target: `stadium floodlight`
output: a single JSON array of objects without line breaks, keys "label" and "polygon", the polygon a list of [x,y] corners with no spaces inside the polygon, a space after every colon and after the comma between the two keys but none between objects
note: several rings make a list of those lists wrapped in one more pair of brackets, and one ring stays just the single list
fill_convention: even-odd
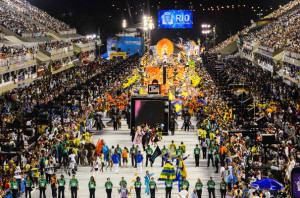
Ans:
[{"label": "stadium floodlight", "polygon": [[122,27],[125,29],[127,26],[127,21],[125,20],[123,20]]},{"label": "stadium floodlight", "polygon": [[146,30],[150,30],[154,29],[154,23],[152,17],[144,16],[143,17],[143,28],[146,32]]},{"label": "stadium floodlight", "polygon": [[207,28],[208,29],[212,26],[209,24],[202,24],[201,27],[203,28]]},{"label": "stadium floodlight", "polygon": [[208,30],[204,30],[203,29],[202,34],[206,34],[206,35],[210,33],[212,31]]}]

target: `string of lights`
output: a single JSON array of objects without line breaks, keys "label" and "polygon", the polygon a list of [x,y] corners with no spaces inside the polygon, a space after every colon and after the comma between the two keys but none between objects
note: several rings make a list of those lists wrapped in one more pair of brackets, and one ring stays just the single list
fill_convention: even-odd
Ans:
[{"label": "string of lights", "polygon": [[[196,8],[192,9],[193,12],[200,11],[209,11],[211,12],[224,10],[229,9],[233,10],[231,9],[241,8],[250,9],[254,12],[266,12],[273,11],[274,8],[271,6],[267,7],[269,8],[264,8],[260,6],[255,5],[257,6],[242,4],[237,4],[214,6],[210,6],[206,7],[202,5],[204,4],[200,4],[198,8]],[[133,11],[134,14],[138,14],[139,12],[143,12],[143,8],[145,7],[145,3],[140,4],[135,6],[130,6],[131,9],[135,9]],[[116,11],[121,11],[119,10],[127,11],[126,7],[125,9],[124,7],[123,9],[114,4],[112,4],[112,7],[115,8]],[[151,6],[152,8],[155,6]],[[280,4],[279,9],[281,6]],[[159,3],[160,5],[160,2]]]}]

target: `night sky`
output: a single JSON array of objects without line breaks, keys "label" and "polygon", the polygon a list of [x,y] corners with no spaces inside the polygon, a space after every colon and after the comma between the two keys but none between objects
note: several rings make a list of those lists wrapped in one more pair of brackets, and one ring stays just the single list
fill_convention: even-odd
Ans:
[{"label": "night sky", "polygon": [[[230,33],[233,34],[250,24],[250,21],[258,19],[257,13],[269,14],[272,10],[276,9],[281,5],[286,4],[290,0],[159,0],[149,0],[150,10],[152,16],[157,20],[158,9],[175,9],[175,5],[179,9],[191,9],[191,4],[194,16],[194,28],[182,30],[167,30],[157,29],[157,24],[155,24],[156,29],[152,31],[152,38],[154,43],[165,37],[177,42],[179,37],[196,40],[198,38],[204,40],[204,35],[201,35],[201,23],[208,23],[216,26],[217,38],[218,43],[229,37]],[[77,28],[78,32],[83,35],[97,33],[99,26],[101,31],[101,37],[104,41],[109,37],[122,30],[122,20],[125,19],[130,23],[131,22],[126,3],[127,1],[131,11],[133,23],[138,23],[142,21],[143,12],[147,13],[147,0],[29,0],[30,3],[46,11],[55,17],[66,22],[72,26]]]}]

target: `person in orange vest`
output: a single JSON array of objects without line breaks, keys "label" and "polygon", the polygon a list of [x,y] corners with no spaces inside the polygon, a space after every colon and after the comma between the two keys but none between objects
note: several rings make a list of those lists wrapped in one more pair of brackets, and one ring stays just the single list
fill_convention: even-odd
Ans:
[{"label": "person in orange vest", "polygon": [[222,142],[219,151],[220,149],[220,159],[221,165],[225,164],[225,160],[226,148]]},{"label": "person in orange vest", "polygon": [[124,147],[122,154],[123,162],[123,166],[127,167],[128,159],[128,151],[126,147]]},{"label": "person in orange vest", "polygon": [[53,174],[51,179],[51,183],[52,197],[55,198],[57,197],[57,193],[58,181],[56,177],[56,174]]}]

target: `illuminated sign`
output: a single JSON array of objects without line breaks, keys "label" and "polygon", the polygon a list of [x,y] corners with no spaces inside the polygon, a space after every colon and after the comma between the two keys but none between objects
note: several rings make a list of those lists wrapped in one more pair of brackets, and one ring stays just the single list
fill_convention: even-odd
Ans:
[{"label": "illuminated sign", "polygon": [[193,28],[193,14],[191,10],[160,10],[158,13],[158,28],[161,29],[178,29]]}]

